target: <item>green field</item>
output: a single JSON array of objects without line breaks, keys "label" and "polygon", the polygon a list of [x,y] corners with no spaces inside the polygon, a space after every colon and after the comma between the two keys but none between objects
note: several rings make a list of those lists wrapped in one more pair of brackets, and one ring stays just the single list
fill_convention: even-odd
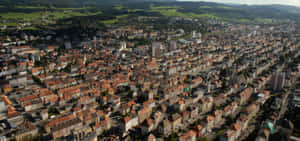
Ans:
[{"label": "green field", "polygon": [[40,18],[48,18],[57,19],[66,18],[74,16],[87,16],[101,14],[101,12],[100,11],[95,13],[87,12],[83,13],[75,11],[57,11],[53,12],[42,12],[24,13],[18,13],[14,12],[6,13],[0,13],[0,16],[5,19],[8,20],[28,21],[31,21],[36,20]]},{"label": "green field", "polygon": [[0,25],[15,26],[16,26],[20,23],[27,22],[31,22],[35,23],[35,21],[45,19],[49,21],[55,21],[61,19],[73,17],[78,16],[89,16],[102,14],[102,12],[100,11],[94,12],[90,12],[88,8],[87,7],[77,8],[54,8],[48,9],[46,12],[45,8],[47,7],[37,6],[38,7],[32,6],[19,6],[16,8],[23,9],[41,9],[35,12],[14,12],[0,13],[0,17],[5,21],[1,22],[0,20]]},{"label": "green field", "polygon": [[123,8],[123,6],[121,5],[118,5],[114,6],[114,9],[118,10],[122,10]]},{"label": "green field", "polygon": [[106,24],[114,24],[118,22],[119,22],[120,19],[128,17],[128,15],[126,14],[122,15],[115,16],[117,17],[114,19],[101,21],[99,22]]},{"label": "green field", "polygon": [[219,19],[219,17],[218,17],[213,14],[203,13],[205,14],[188,13],[179,12],[178,10],[182,8],[180,7],[170,6],[166,7],[168,6],[159,6],[157,7],[151,6],[149,12],[158,12],[162,15],[166,17],[175,17],[192,18],[204,18],[208,19],[210,18]]},{"label": "green field", "polygon": [[129,9],[126,11],[131,12],[135,12],[142,11],[146,11],[143,9]]}]

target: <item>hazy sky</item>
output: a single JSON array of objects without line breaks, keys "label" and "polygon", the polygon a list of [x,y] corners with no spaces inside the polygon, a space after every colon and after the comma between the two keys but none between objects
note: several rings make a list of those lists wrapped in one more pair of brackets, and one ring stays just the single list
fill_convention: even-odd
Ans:
[{"label": "hazy sky", "polygon": [[226,3],[230,3],[247,4],[251,5],[253,4],[257,4],[261,5],[268,4],[281,4],[285,5],[300,6],[300,0],[180,0],[183,1],[204,1],[211,2]]}]

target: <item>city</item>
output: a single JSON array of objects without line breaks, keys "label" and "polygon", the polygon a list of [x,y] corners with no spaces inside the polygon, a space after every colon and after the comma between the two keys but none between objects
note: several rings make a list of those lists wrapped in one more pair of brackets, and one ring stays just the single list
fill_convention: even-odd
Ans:
[{"label": "city", "polygon": [[117,24],[118,21],[105,21],[105,28],[96,28],[91,31],[86,26],[82,29],[70,29],[68,33],[63,29],[56,30],[55,25],[47,25],[48,30],[21,30],[34,23],[29,23],[16,26],[2,26],[1,34],[0,71],[0,141],[57,140],[91,141],[104,140],[139,140],[156,141],[163,140],[196,141],[284,141],[300,139],[299,115],[300,95],[300,28],[298,20],[279,21],[273,18],[271,23],[261,23],[257,21],[251,24],[226,21],[211,17],[204,20],[198,17],[173,16],[167,17],[167,21],[160,16],[148,15],[149,16],[119,17],[120,22],[123,18],[133,19],[129,24]]}]

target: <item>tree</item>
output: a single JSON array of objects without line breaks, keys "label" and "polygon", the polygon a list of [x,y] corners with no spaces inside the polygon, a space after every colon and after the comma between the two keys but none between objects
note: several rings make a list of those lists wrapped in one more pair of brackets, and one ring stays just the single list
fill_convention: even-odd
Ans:
[{"label": "tree", "polygon": [[177,141],[178,137],[178,134],[175,132],[174,132],[169,136],[168,137],[166,140],[171,141]]},{"label": "tree", "polygon": [[206,137],[203,137],[198,140],[200,141],[208,141],[210,140]]}]

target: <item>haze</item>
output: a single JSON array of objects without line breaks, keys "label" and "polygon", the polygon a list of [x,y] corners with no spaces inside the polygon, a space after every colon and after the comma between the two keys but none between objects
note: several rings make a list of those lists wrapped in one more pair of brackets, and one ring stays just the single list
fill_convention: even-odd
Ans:
[{"label": "haze", "polygon": [[300,6],[300,0],[180,0],[183,1],[199,1],[212,2],[223,3],[240,4],[257,5],[261,5],[278,4],[287,5],[296,6]]}]

